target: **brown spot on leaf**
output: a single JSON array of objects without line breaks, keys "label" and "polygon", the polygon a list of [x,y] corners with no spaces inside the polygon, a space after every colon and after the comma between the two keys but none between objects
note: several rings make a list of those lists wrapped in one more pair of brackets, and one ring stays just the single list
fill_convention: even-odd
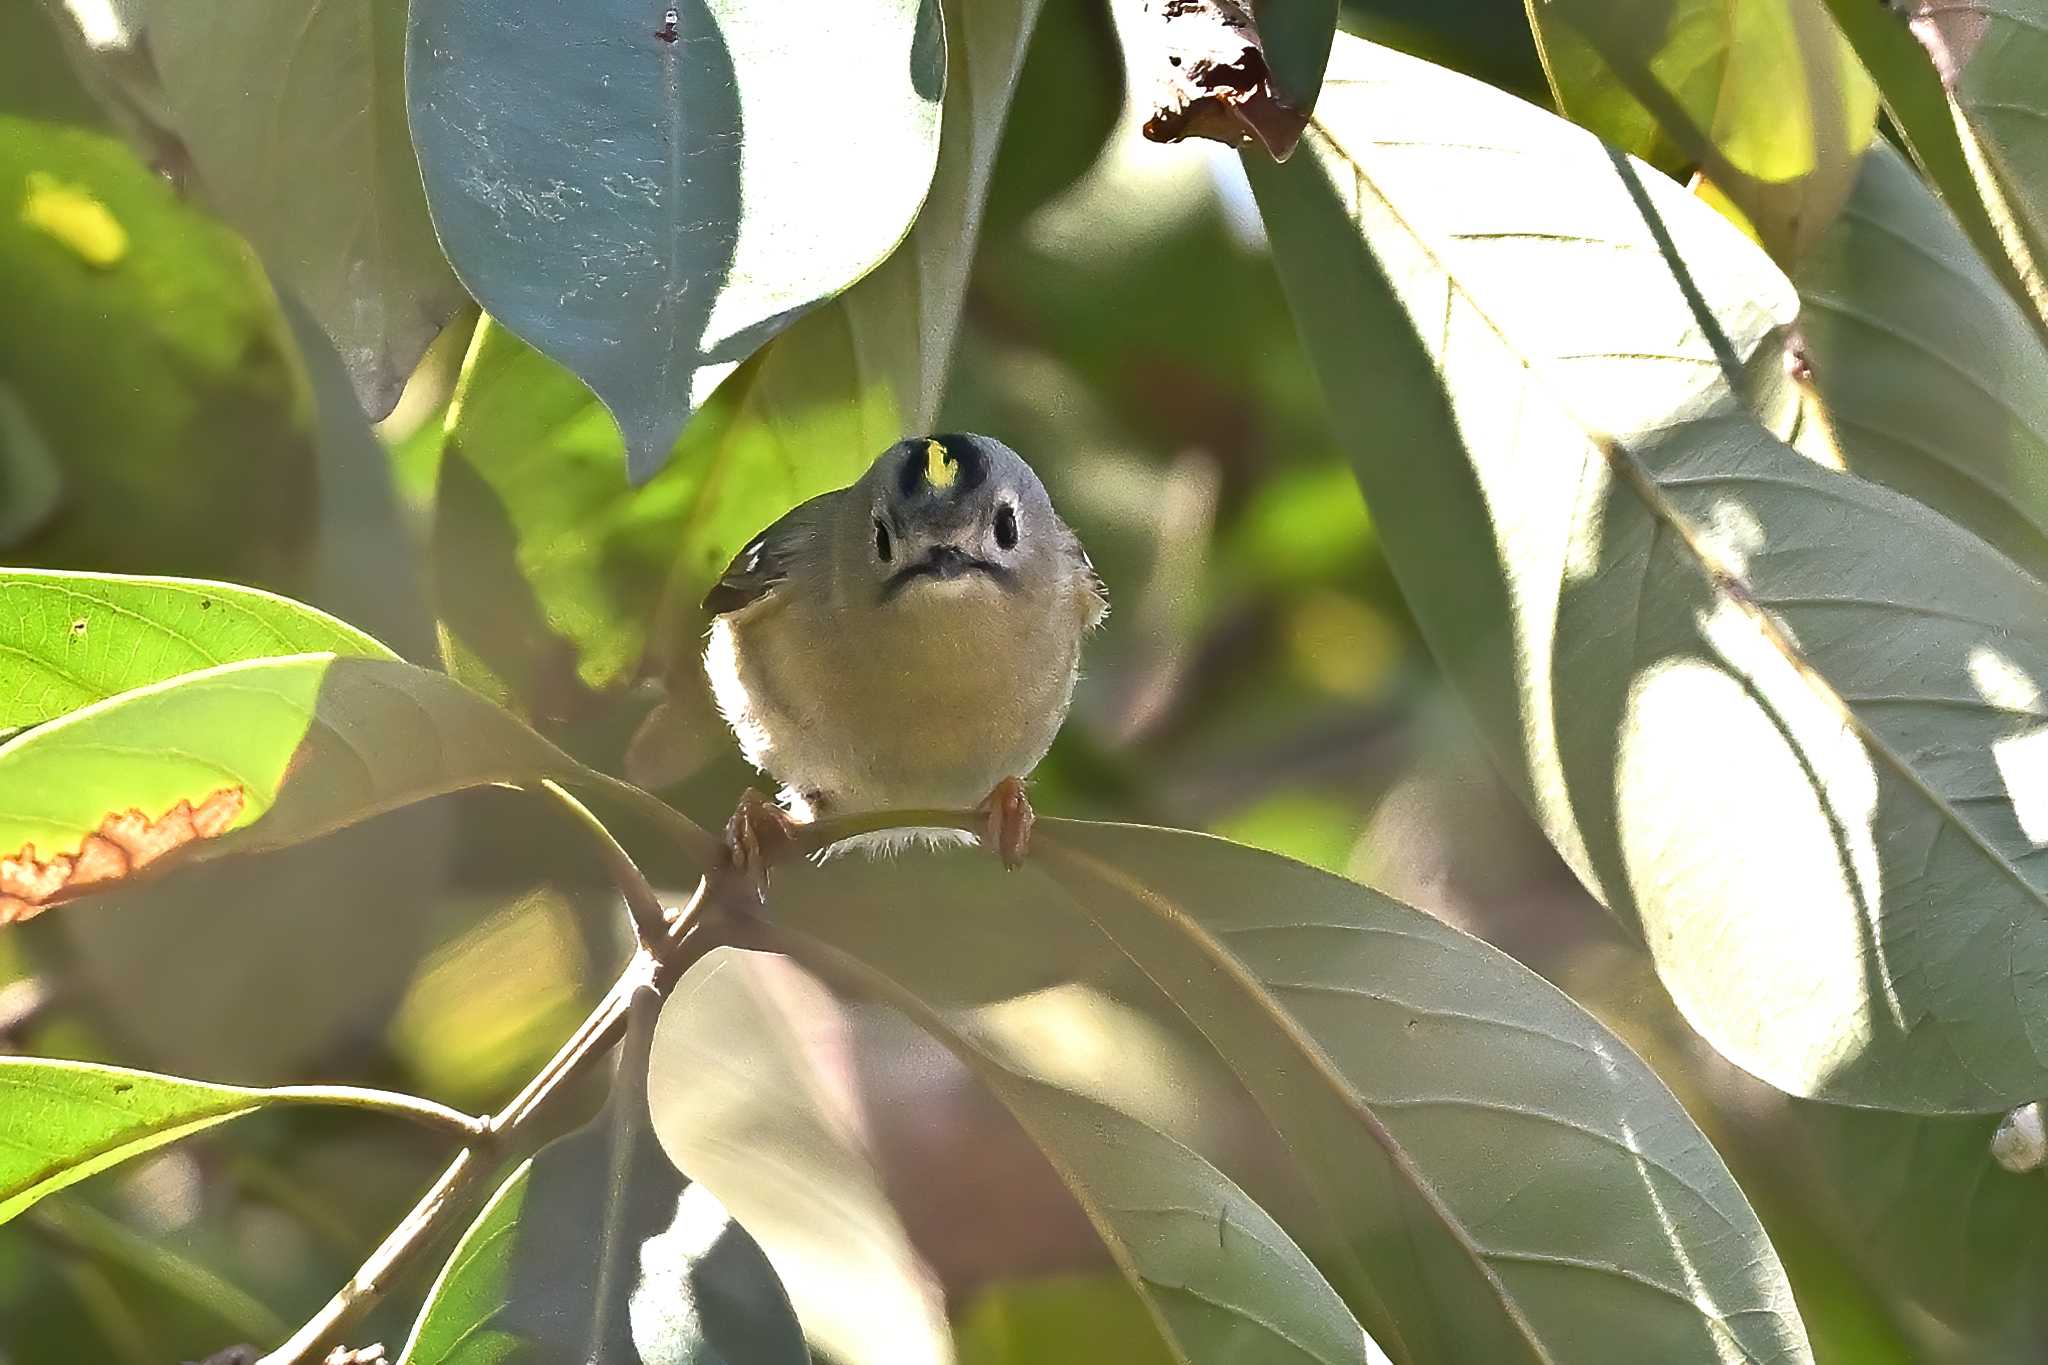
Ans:
[{"label": "brown spot on leaf", "polygon": [[32,843],[10,857],[0,858],[0,926],[27,919],[62,900],[73,898],[91,886],[128,877],[182,847],[225,833],[245,807],[245,792],[237,786],[216,790],[197,806],[182,800],[155,821],[135,809],[108,815],[96,831],[86,836],[77,853],[41,857]]},{"label": "brown spot on leaf", "polygon": [[1236,0],[1146,0],[1144,7],[1164,54],[1154,112],[1142,128],[1147,139],[1167,143],[1198,136],[1236,147],[1256,140],[1278,161],[1292,153],[1307,123],[1307,114],[1283,102],[1274,91],[1261,40],[1246,3]]},{"label": "brown spot on leaf", "polygon": [[81,637],[87,633],[89,623],[87,619],[81,617],[72,623],[70,629],[73,637]]}]

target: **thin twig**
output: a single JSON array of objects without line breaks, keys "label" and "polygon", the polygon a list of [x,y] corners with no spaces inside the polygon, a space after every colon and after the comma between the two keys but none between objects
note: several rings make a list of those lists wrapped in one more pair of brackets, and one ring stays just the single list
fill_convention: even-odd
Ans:
[{"label": "thin twig", "polygon": [[[333,1297],[283,1344],[262,1358],[256,1365],[310,1365],[381,1299],[402,1272],[467,1205],[477,1185],[521,1151],[526,1128],[575,1080],[606,1056],[619,1039],[635,993],[651,989],[663,995],[681,975],[719,943],[717,907],[730,902],[723,889],[729,878],[716,871],[702,882],[688,904],[660,932],[653,947],[639,947],[603,999],[521,1091],[486,1121],[485,1131],[463,1147],[418,1202]],[[645,883],[635,866],[633,877]]]},{"label": "thin twig", "polygon": [[[604,998],[518,1094],[485,1122],[483,1131],[460,1150],[432,1186],[329,1302],[282,1345],[260,1359],[256,1365],[310,1365],[380,1299],[399,1275],[465,1206],[476,1185],[520,1152],[523,1130],[571,1083],[609,1053],[621,1036],[634,997],[649,991],[664,997],[680,976],[715,947],[753,940],[760,925],[748,906],[751,894],[720,860],[699,884],[688,903],[674,916],[666,915],[638,867],[589,811],[565,792],[554,789],[581,821],[603,836],[601,842],[642,943]],[[846,838],[889,829],[943,827],[981,831],[986,815],[972,810],[919,810],[855,815],[799,826],[791,853],[809,857]]]},{"label": "thin twig", "polygon": [[624,899],[641,947],[653,951],[667,935],[669,917],[656,892],[618,841],[585,804],[553,780],[543,780],[541,786],[555,796],[595,840],[611,877]]}]

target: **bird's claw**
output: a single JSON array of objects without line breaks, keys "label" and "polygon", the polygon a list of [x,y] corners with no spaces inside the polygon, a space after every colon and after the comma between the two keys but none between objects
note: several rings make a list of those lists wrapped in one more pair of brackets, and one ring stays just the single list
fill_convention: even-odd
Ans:
[{"label": "bird's claw", "polygon": [[751,885],[758,901],[765,904],[770,870],[773,863],[786,856],[796,843],[795,822],[787,812],[756,790],[749,787],[743,794],[725,830],[724,842],[728,866]]},{"label": "bird's claw", "polygon": [[987,816],[986,841],[1011,871],[1021,867],[1027,853],[1035,816],[1028,799],[1023,780],[1010,776],[997,784],[978,809]]}]

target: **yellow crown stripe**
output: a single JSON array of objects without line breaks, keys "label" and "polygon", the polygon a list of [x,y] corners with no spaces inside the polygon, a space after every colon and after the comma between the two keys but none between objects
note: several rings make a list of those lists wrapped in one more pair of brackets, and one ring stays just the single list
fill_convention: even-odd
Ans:
[{"label": "yellow crown stripe", "polygon": [[927,467],[925,472],[926,480],[933,489],[946,489],[952,486],[958,476],[958,463],[956,458],[939,440],[927,440]]}]

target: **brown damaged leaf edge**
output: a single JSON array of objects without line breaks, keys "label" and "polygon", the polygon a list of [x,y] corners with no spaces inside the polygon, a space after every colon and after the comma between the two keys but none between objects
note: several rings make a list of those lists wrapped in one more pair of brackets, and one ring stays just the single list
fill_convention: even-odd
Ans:
[{"label": "brown damaged leaf edge", "polygon": [[1146,138],[1167,144],[1191,137],[1208,138],[1236,148],[1256,139],[1276,161],[1283,161],[1295,150],[1309,115],[1285,103],[1275,94],[1260,37],[1247,5],[1236,0],[1145,0],[1143,11],[1155,30],[1161,61],[1155,111],[1142,127]]},{"label": "brown damaged leaf edge", "polygon": [[11,857],[0,858],[0,926],[29,919],[58,902],[83,893],[89,887],[125,878],[189,844],[219,836],[230,828],[245,806],[245,791],[239,786],[218,789],[196,806],[184,799],[155,821],[136,809],[108,815],[75,853],[39,858],[35,844],[27,845]]}]

